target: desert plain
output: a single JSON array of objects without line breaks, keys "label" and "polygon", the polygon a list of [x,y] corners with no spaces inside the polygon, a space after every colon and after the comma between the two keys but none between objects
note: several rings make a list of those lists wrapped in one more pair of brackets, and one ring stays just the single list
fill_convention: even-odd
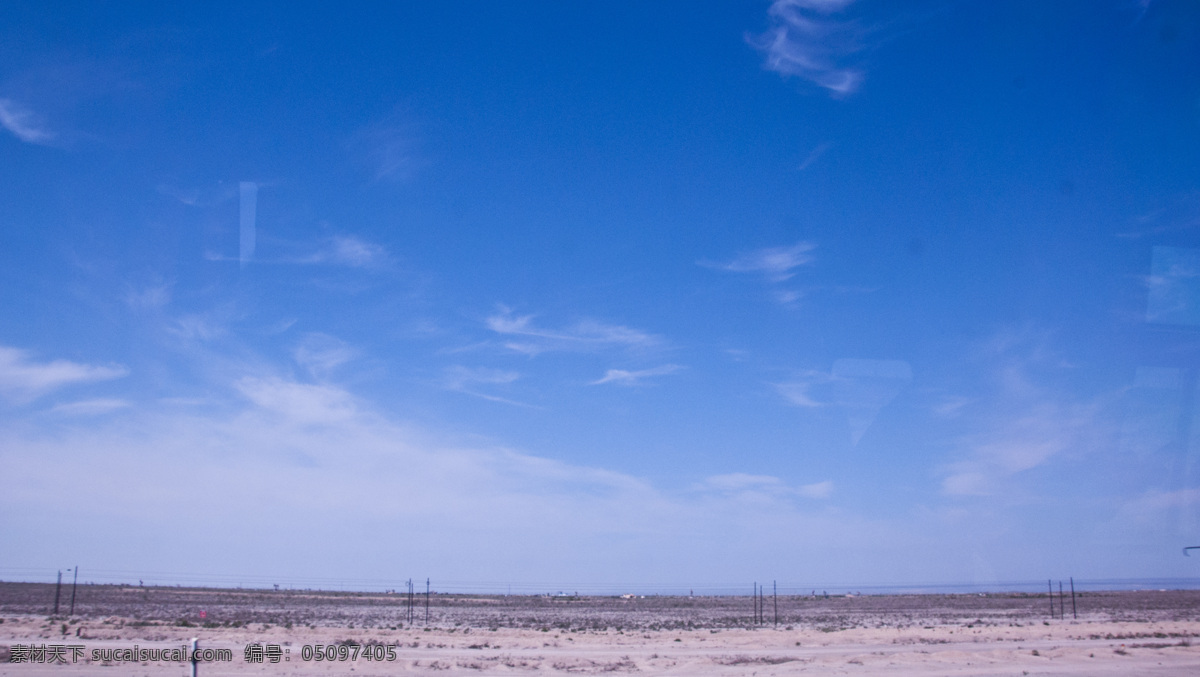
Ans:
[{"label": "desert plain", "polygon": [[[1056,597],[1053,618],[1047,593],[868,595],[768,595],[757,618],[751,596],[659,596],[491,595],[374,593],[95,585],[79,586],[73,614],[69,613],[69,587],[63,586],[57,615],[53,613],[54,585],[0,582],[0,675],[188,675],[190,664],[170,661],[91,661],[93,649],[176,648],[196,638],[203,649],[227,649],[233,660],[198,664],[198,675],[547,675],[621,673],[645,675],[1016,675],[1200,675],[1200,591],[1081,591],[1074,600]],[[10,663],[16,646],[82,646],[78,663]],[[279,663],[246,661],[247,645],[280,646]],[[382,653],[389,646],[392,654],[381,661],[365,659]],[[332,647],[336,660],[316,660]]]}]

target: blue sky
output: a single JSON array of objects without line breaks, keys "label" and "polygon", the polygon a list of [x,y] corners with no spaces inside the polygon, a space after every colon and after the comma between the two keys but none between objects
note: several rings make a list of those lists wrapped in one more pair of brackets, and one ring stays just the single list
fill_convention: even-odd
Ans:
[{"label": "blue sky", "polygon": [[793,586],[1196,576],[1180,547],[1200,543],[1200,9],[1180,0],[982,3],[780,0],[719,3],[502,3],[238,7],[8,3],[0,13],[0,419],[2,577],[38,576],[68,566],[169,582],[187,575],[378,581],[420,576],[483,584],[716,587],[772,577]]}]

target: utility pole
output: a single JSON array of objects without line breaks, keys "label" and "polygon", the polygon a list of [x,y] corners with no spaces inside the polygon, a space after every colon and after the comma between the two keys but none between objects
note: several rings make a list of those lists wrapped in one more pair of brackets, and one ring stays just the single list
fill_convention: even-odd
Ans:
[{"label": "utility pole", "polygon": [[54,607],[54,615],[57,616],[59,612],[59,607],[61,588],[61,570],[59,570],[57,577],[56,589]]},{"label": "utility pole", "polygon": [[425,623],[428,627],[429,619],[430,597],[430,580],[427,576],[427,585],[425,605]]},{"label": "utility pole", "polygon": [[76,593],[76,589],[78,578],[78,565],[76,565],[74,569],[74,577],[72,587],[71,599],[70,608],[70,615],[73,616],[74,614]]},{"label": "utility pole", "polygon": [[1060,619],[1065,619],[1065,601],[1063,593],[1063,585],[1061,581],[1059,583],[1060,613],[1059,614]]},{"label": "utility pole", "polygon": [[777,592],[777,582],[773,580],[773,596],[774,618],[774,624],[777,628],[778,622],[778,615]]},{"label": "utility pole", "polygon": [[1053,621],[1054,617],[1053,591],[1052,582],[1049,578],[1048,581],[1048,587],[1050,604],[1051,618]]}]

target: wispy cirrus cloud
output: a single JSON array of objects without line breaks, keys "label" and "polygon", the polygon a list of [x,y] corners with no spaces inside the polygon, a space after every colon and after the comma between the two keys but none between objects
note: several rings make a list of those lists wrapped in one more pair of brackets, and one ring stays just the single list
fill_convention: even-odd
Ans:
[{"label": "wispy cirrus cloud", "polygon": [[54,133],[46,128],[42,120],[33,111],[10,99],[0,97],[0,126],[2,126],[23,142],[39,145],[48,145],[57,137]]},{"label": "wispy cirrus cloud", "polygon": [[55,405],[51,410],[51,413],[73,416],[97,416],[128,408],[132,405],[129,402],[121,399],[107,398],[98,398]]},{"label": "wispy cirrus cloud", "polygon": [[640,370],[633,370],[609,369],[602,378],[590,383],[590,385],[612,384],[626,386],[632,386],[641,385],[645,380],[678,372],[684,367],[673,364],[667,364],[657,367]]},{"label": "wispy cirrus cloud", "polygon": [[358,352],[345,342],[332,336],[317,332],[313,332],[306,335],[293,351],[293,359],[299,364],[308,370],[314,377],[321,378],[326,377],[339,367],[358,356]]},{"label": "wispy cirrus cloud", "polygon": [[798,171],[804,171],[814,164],[821,156],[834,145],[830,142],[822,142],[813,149],[797,167]]},{"label": "wispy cirrus cloud", "polygon": [[1095,429],[1098,423],[1097,412],[1094,407],[1044,402],[1023,412],[1001,416],[995,427],[960,440],[967,451],[966,458],[950,465],[942,484],[943,493],[956,496],[987,495],[999,492],[1010,478],[1048,463],[1054,458],[1076,449],[1085,449],[1089,431]]},{"label": "wispy cirrus cloud", "polygon": [[125,295],[124,300],[129,307],[137,309],[161,309],[171,302],[173,283],[165,282],[136,288],[130,288]]},{"label": "wispy cirrus cloud", "polygon": [[942,492],[952,496],[984,496],[1000,494],[1011,489],[1014,478],[1067,457],[1089,453],[1102,447],[1100,440],[1116,437],[1113,418],[1105,415],[1105,406],[1111,395],[1085,399],[1071,396],[1053,385],[1057,377],[1076,369],[1053,348],[1051,335],[1033,326],[1003,329],[979,344],[976,357],[985,374],[991,374],[992,392],[982,393],[960,405],[958,400],[951,400],[950,413],[973,424],[974,430],[958,437],[959,458],[943,467]]},{"label": "wispy cirrus cloud", "polygon": [[293,262],[302,263],[342,265],[353,267],[367,267],[375,265],[386,259],[387,253],[383,246],[352,236],[335,236],[328,239],[320,249],[310,255],[297,258]]},{"label": "wispy cirrus cloud", "polygon": [[444,389],[469,395],[490,401],[524,407],[538,408],[534,405],[497,395],[481,392],[481,388],[504,386],[513,383],[521,378],[520,372],[482,367],[469,367],[461,365],[452,365],[444,369],[441,384]]},{"label": "wispy cirrus cloud", "polygon": [[774,0],[768,11],[772,26],[764,33],[746,38],[750,44],[765,54],[765,67],[783,75],[800,77],[828,90],[835,96],[847,96],[858,90],[865,76],[863,70],[843,63],[862,48],[863,30],[854,21],[838,18],[855,0]]},{"label": "wispy cirrus cloud", "polygon": [[605,323],[590,319],[582,320],[572,325],[558,328],[547,328],[534,323],[534,315],[515,315],[510,309],[502,307],[498,313],[487,318],[485,324],[489,330],[508,338],[503,345],[508,349],[533,356],[543,352],[558,351],[588,351],[618,348],[631,349],[644,349],[661,346],[664,342],[660,337],[625,326]]},{"label": "wispy cirrus cloud", "polygon": [[897,360],[855,359],[845,358],[835,361],[830,372],[811,370],[797,372],[790,381],[774,384],[776,391],[791,405],[804,408],[835,407],[845,414],[853,443],[857,444],[873,423],[878,414],[900,394],[912,379],[912,368],[906,361]]},{"label": "wispy cirrus cloud", "polygon": [[[383,246],[356,236],[346,235],[337,235],[315,242],[272,242],[277,249],[283,249],[286,253],[253,258],[253,263],[260,265],[313,265],[342,266],[354,268],[372,268],[384,264],[388,259],[388,252]],[[244,261],[242,256],[233,257],[210,251],[206,253],[205,258],[211,261]]]},{"label": "wispy cirrus cloud", "polygon": [[730,473],[708,477],[701,486],[705,490],[718,492],[722,494],[736,496],[746,499],[776,499],[796,496],[812,499],[824,499],[832,496],[834,485],[831,480],[791,487],[778,477],[743,473]]},{"label": "wispy cirrus cloud", "polygon": [[419,135],[411,118],[404,110],[398,108],[390,114],[359,129],[348,142],[351,152],[361,157],[371,169],[373,182],[395,182],[407,180],[413,176],[422,164],[418,150]]},{"label": "wispy cirrus cloud", "polygon": [[813,261],[815,257],[812,253],[816,248],[816,244],[802,241],[790,246],[764,248],[745,253],[726,263],[699,260],[698,265],[723,271],[739,273],[754,273],[763,275],[768,281],[777,283],[786,281],[794,276],[796,269]]},{"label": "wispy cirrus cloud", "polygon": [[28,402],[59,388],[70,385],[115,379],[128,375],[128,369],[118,365],[102,366],[82,364],[65,360],[55,360],[48,362],[38,362],[32,359],[27,351],[9,347],[0,346],[0,390],[8,399],[18,402]]}]

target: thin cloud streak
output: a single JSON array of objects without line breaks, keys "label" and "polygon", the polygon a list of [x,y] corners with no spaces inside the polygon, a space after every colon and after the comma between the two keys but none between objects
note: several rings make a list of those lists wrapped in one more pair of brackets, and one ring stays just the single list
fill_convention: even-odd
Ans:
[{"label": "thin cloud streak", "polygon": [[547,329],[534,324],[534,315],[515,316],[510,309],[501,307],[501,312],[486,319],[485,324],[490,330],[498,334],[515,338],[504,343],[504,348],[533,356],[544,352],[557,351],[584,351],[616,348],[635,349],[645,349],[660,346],[663,342],[661,338],[626,326],[608,324],[589,319],[583,320],[573,325],[557,329]]},{"label": "thin cloud streak", "polygon": [[824,142],[817,145],[806,157],[797,168],[798,171],[804,171],[817,161],[828,150],[834,145],[830,142]]},{"label": "thin cloud streak", "polygon": [[513,383],[522,377],[519,372],[495,369],[484,367],[468,367],[461,365],[452,365],[444,370],[441,386],[446,390],[457,392],[490,401],[524,408],[541,409],[541,407],[523,402],[487,393],[479,392],[478,387],[495,386],[503,386]]},{"label": "thin cloud streak", "polygon": [[[340,235],[327,238],[314,248],[311,244],[300,245],[293,243],[286,246],[294,251],[308,249],[307,253],[298,253],[270,258],[254,258],[253,262],[257,265],[314,265],[343,266],[353,268],[376,268],[384,264],[389,258],[388,252],[383,246],[355,236]],[[209,261],[245,261],[240,257],[232,257],[208,250],[205,254],[205,259]]]},{"label": "thin cloud streak", "polygon": [[659,376],[668,375],[680,371],[684,367],[673,364],[668,364],[653,368],[633,371],[614,369],[609,369],[602,378],[592,382],[588,385],[614,384],[625,386],[632,386],[641,385],[644,380]]},{"label": "thin cloud streak", "polygon": [[94,366],[62,360],[47,362],[34,362],[26,351],[9,347],[0,346],[0,393],[4,393],[8,399],[18,402],[28,402],[59,388],[69,385],[116,379],[128,375],[128,369],[122,366]]},{"label": "thin cloud streak", "polygon": [[50,410],[51,413],[73,416],[97,416],[128,408],[132,406],[128,401],[109,398],[98,398],[57,405]]},{"label": "thin cloud streak", "polygon": [[698,265],[729,272],[744,273],[758,273],[763,275],[771,282],[784,282],[795,275],[795,269],[812,262],[816,258],[810,253],[816,248],[816,244],[802,241],[788,247],[778,247],[764,248],[743,254],[728,263],[715,263],[701,260]]},{"label": "thin cloud streak", "polygon": [[704,490],[715,492],[728,496],[735,496],[743,500],[763,500],[788,498],[796,496],[809,499],[826,499],[833,495],[834,483],[830,480],[798,486],[790,486],[778,477],[766,475],[756,475],[738,472],[708,477],[700,487]]},{"label": "thin cloud streak", "polygon": [[39,145],[48,145],[56,137],[54,133],[44,128],[37,116],[30,110],[9,99],[0,98],[0,125],[24,142]]},{"label": "thin cloud streak", "polygon": [[342,265],[352,267],[369,267],[378,264],[387,258],[387,252],[382,246],[351,236],[336,236],[329,239],[324,247],[311,255],[285,261],[304,264],[327,264]]}]

